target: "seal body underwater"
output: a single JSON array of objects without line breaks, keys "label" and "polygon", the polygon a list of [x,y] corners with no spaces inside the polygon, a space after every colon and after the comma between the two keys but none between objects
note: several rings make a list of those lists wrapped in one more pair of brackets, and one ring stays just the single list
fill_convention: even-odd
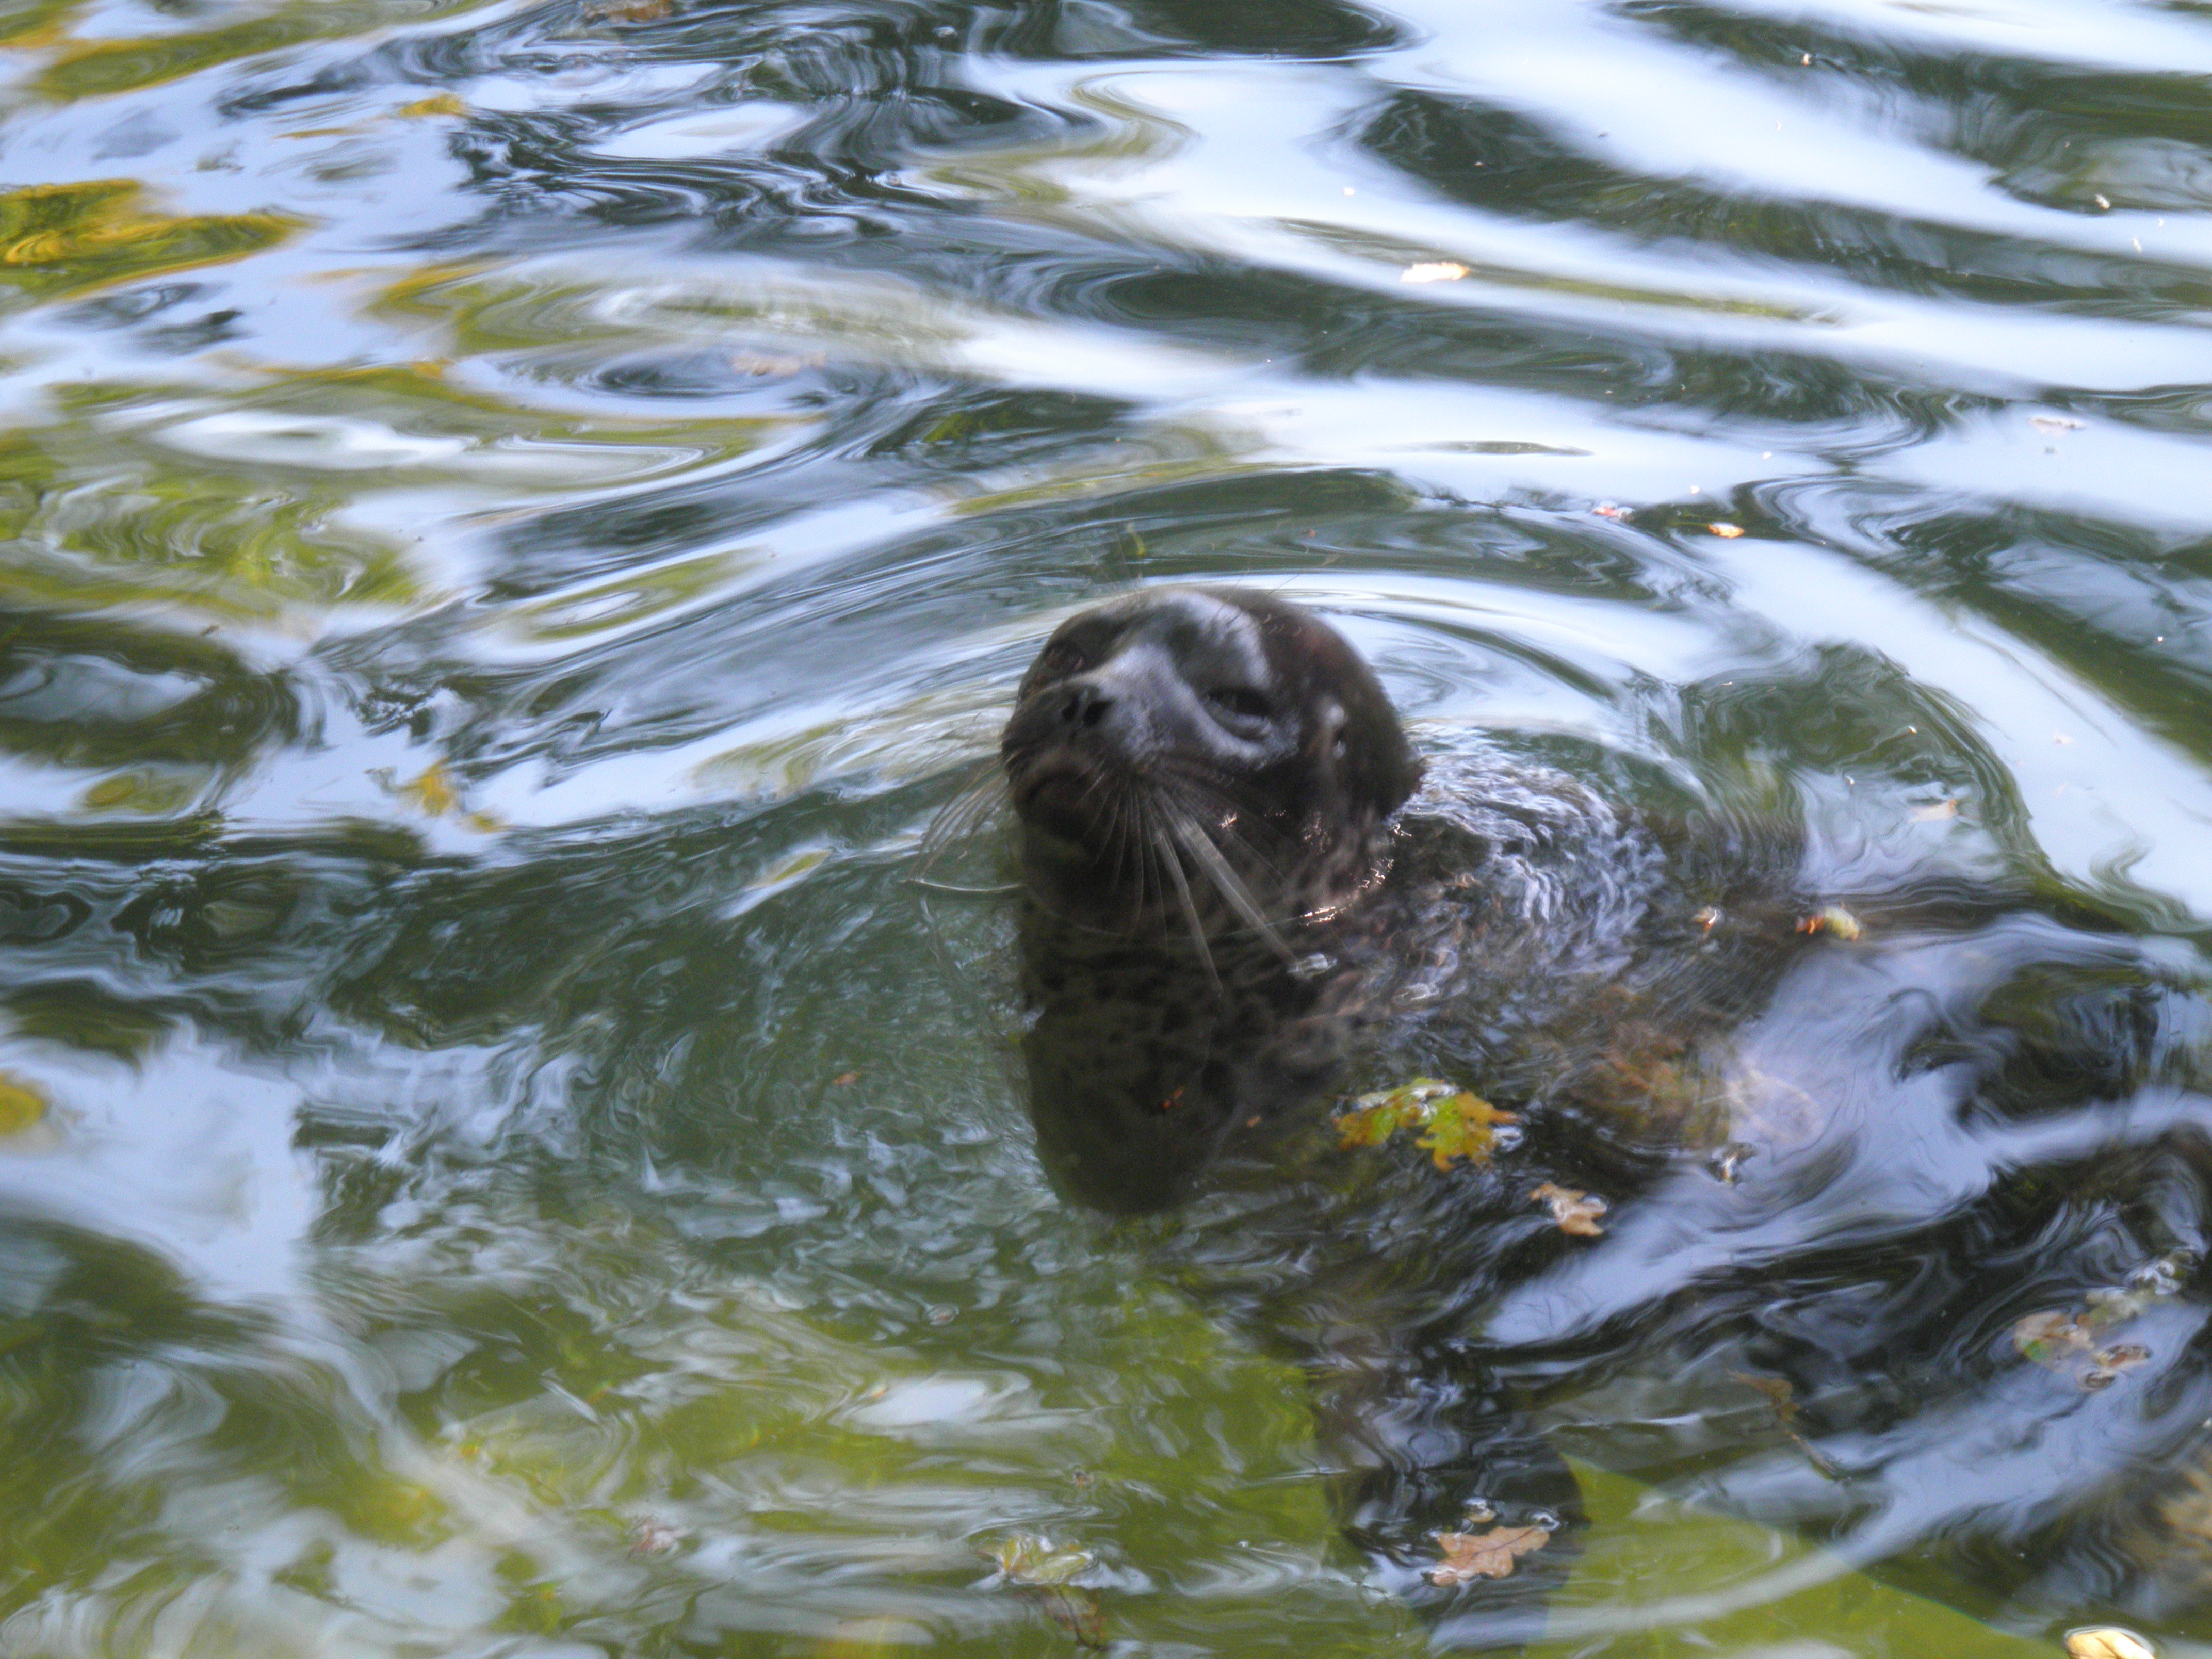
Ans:
[{"label": "seal body underwater", "polygon": [[[1953,1340],[1957,1324],[1915,1304],[1886,1328],[1773,1319],[1783,1275],[1712,1243],[1742,1208],[1730,1186],[1746,1121],[1770,1115],[1753,1140],[1805,1149],[1763,1204],[1834,1176],[1814,1092],[1764,1077],[1759,1044],[1778,1000],[1844,1006],[1843,947],[1808,933],[1802,833],[1780,820],[1711,811],[1688,823],[1626,807],[1563,769],[1474,741],[1419,757],[1370,668],[1337,632],[1302,605],[1244,588],[1157,586],[1122,596],[1061,623],[1022,680],[1001,740],[1001,769],[1018,825],[1023,1054],[1040,1159],[1064,1196],[1117,1216],[1172,1211],[1224,1315],[1308,1375],[1340,1522],[1378,1580],[1424,1613],[1437,1645],[1475,1649],[1529,1640],[1583,1532],[1577,1483],[1528,1409],[1547,1386],[1626,1368],[1651,1316],[1618,1285],[1516,1304],[1513,1287],[1550,1284],[1591,1250],[1529,1203],[1532,1192],[1601,1192],[1632,1221],[1641,1194],[1671,1194],[1672,1249],[1709,1262],[1714,1306],[1681,1340],[1841,1401],[1899,1352]],[[1490,1158],[1392,1146],[1351,1152],[1330,1109],[1351,1093],[1426,1075],[1479,1093],[1504,1128]],[[2162,973],[2097,916],[2021,927],[2018,894],[1943,892],[1936,906],[1963,961],[2007,927],[2040,956],[2022,970],[2110,986]],[[2045,1553],[2047,1581],[2115,1559],[2114,1534],[2154,1557],[2156,1530],[2106,1512],[2100,1543]],[[1978,1237],[2045,1228],[2054,1197],[2008,1191],[1959,1224]],[[1841,1099],[1943,1022],[1955,1049],[1973,1021],[1946,1012],[1858,1054]],[[2056,1489],[1984,1535],[1996,1555],[2061,1520],[2080,1493]],[[2167,1284],[2194,1271],[2186,1232],[2150,1218],[2136,1231]],[[1472,1535],[1510,1559],[1498,1579],[1454,1571],[1449,1553]],[[1862,1419],[1812,1400],[1804,1424],[1856,1432]],[[1950,1399],[1975,1386],[1965,1374],[1916,1385]],[[1807,1516],[1834,1509],[1829,1491],[1813,1491]],[[2010,1031],[1976,1053],[2016,1054]]]}]

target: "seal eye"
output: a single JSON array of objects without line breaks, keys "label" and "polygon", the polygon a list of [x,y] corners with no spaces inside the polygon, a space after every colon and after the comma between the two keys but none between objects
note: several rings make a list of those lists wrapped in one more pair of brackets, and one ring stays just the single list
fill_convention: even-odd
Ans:
[{"label": "seal eye", "polygon": [[1273,718],[1273,706],[1265,695],[1250,688],[1230,686],[1211,689],[1204,694],[1206,700],[1216,712],[1240,720],[1263,721]]},{"label": "seal eye", "polygon": [[1088,665],[1087,653],[1069,641],[1055,641],[1048,644],[1036,660],[1033,670],[1046,680],[1055,680],[1082,671]]}]

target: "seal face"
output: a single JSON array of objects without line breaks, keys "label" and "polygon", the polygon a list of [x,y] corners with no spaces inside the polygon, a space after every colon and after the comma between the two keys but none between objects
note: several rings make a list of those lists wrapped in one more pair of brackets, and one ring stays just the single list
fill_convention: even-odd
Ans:
[{"label": "seal face", "polygon": [[1076,616],[1055,631],[1022,682],[1000,751],[1023,832],[1024,884],[1032,897],[1068,921],[1126,934],[1155,932],[1174,914],[1199,939],[1272,925],[1342,903],[1373,878],[1386,849],[1388,821],[1417,785],[1421,772],[1381,686],[1355,652],[1317,617],[1284,600],[1228,588],[1148,589]]}]

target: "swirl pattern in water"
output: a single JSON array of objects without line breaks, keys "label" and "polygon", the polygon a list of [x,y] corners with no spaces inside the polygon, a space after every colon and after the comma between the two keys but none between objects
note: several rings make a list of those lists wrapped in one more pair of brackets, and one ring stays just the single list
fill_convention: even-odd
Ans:
[{"label": "swirl pattern in water", "polygon": [[[7,0],[0,136],[0,1646],[22,1655],[708,1655],[1419,1653],[1430,1639],[1541,1637],[1543,1654],[2057,1652],[2072,1626],[2124,1620],[2171,1658],[2212,1638],[2212,1368],[2207,1363],[2212,636],[2212,12],[2196,1],[1560,0],[1509,9],[1298,0]],[[1011,1054],[1014,939],[994,820],[924,857],[924,830],[989,759],[1025,663],[1068,615],[1156,580],[1238,584],[1310,605],[1368,657],[1437,776],[1475,756],[1553,771],[1647,823],[1778,835],[1809,925],[1734,1011],[1724,1060],[1641,1054],[1615,1092],[1694,1110],[1585,1158],[1547,1103],[1611,1052],[1588,1026],[1506,1062],[1414,1017],[1320,1111],[1425,1069],[1522,1120],[1480,1160],[1389,1133],[1276,1193],[1223,1182],[1164,1215],[1111,1223],[1054,1194]]]}]

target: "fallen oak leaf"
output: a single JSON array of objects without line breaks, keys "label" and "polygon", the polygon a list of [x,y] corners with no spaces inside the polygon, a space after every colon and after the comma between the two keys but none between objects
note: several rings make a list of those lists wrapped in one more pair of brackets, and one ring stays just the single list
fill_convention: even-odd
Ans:
[{"label": "fallen oak leaf", "polygon": [[1560,1231],[1569,1235],[1595,1237],[1602,1236],[1605,1231],[1596,1219],[1607,1212],[1608,1206],[1602,1197],[1595,1197],[1579,1189],[1566,1188],[1547,1181],[1529,1193],[1529,1201],[1547,1204]]},{"label": "fallen oak leaf", "polygon": [[1431,1583],[1443,1588],[1468,1583],[1477,1578],[1501,1579],[1511,1575],[1519,1557],[1546,1547],[1552,1534],[1541,1527],[1500,1528],[1478,1534],[1441,1533],[1435,1535],[1444,1559],[1427,1573]]}]

